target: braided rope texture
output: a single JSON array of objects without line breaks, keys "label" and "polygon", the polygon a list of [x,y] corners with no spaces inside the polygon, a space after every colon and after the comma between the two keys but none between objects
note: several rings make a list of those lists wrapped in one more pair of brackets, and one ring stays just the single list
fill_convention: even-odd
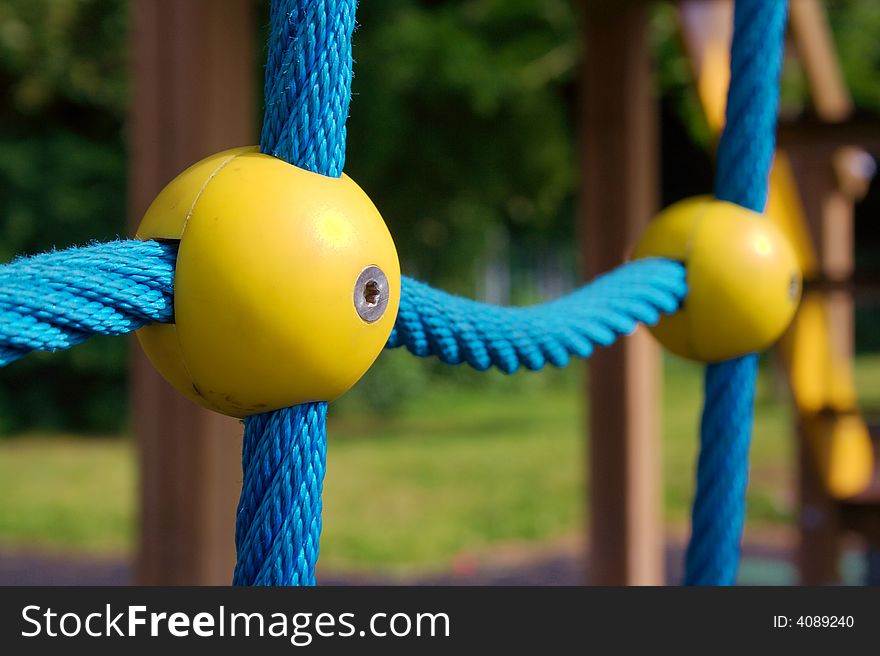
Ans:
[{"label": "braided rope texture", "polygon": [[118,335],[130,332],[150,322],[167,322],[173,319],[172,290],[176,250],[153,242],[117,241],[20,258],[0,268],[0,366],[4,366],[34,350],[49,351],[70,348],[95,334]]},{"label": "braided rope texture", "polygon": [[596,345],[609,347],[619,336],[632,333],[639,323],[655,325],[662,314],[676,312],[686,293],[685,268],[680,264],[666,259],[650,259],[632,262],[622,266],[567,295],[543,304],[527,307],[499,307],[452,295],[404,276],[401,302],[396,322],[388,343],[388,348],[405,347],[416,356],[435,356],[447,364],[465,363],[478,370],[485,370],[493,366],[506,373],[513,373],[521,367],[538,371],[548,363],[558,367],[567,366],[571,356],[588,358]]},{"label": "braided rope texture", "polygon": [[[692,532],[685,558],[685,585],[732,585],[736,582],[744,517],[758,358],[753,354],[738,359],[708,366],[705,372],[705,397],[701,425],[700,452],[697,469],[697,486],[692,515]],[[731,75],[726,114],[726,125],[719,144],[715,185],[716,197],[762,213],[766,202],[769,172],[775,149],[775,134],[779,97],[779,78],[782,66],[787,8],[787,0],[737,0],[735,4],[733,40],[731,50]]]},{"label": "braided rope texture", "polygon": [[243,448],[243,484],[237,519],[235,539],[239,555],[233,579],[234,585],[316,585],[314,572],[318,554],[321,529],[322,489],[326,458],[326,403],[310,403],[246,418]]},{"label": "braided rope texture", "polygon": [[272,0],[267,65],[265,71],[265,106],[260,150],[306,169],[332,177],[340,177],[345,163],[346,121],[349,109],[352,74],[352,35],[355,25],[356,0]]},{"label": "braided rope texture", "polygon": [[[536,372],[548,364],[564,368],[572,357],[588,358],[596,346],[609,346],[621,335],[630,334],[639,323],[654,325],[662,314],[675,312],[686,295],[686,273],[682,264],[661,258],[627,263],[567,295],[539,305],[524,307],[500,307],[456,296],[403,276],[400,310],[386,348],[404,347],[416,357],[437,357],[446,364],[466,364],[480,371],[494,367],[511,374],[523,367]],[[153,322],[164,323],[173,321],[173,284],[176,249],[169,244],[129,240],[73,248],[19,259],[0,267],[0,367],[34,350],[52,351],[69,348],[96,334],[121,335]]]}]

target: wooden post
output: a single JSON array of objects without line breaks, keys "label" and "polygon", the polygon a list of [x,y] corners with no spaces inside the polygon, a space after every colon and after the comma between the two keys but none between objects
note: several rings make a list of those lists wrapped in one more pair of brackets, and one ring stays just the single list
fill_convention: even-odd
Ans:
[{"label": "wooden post", "polygon": [[[791,152],[790,157],[813,240],[818,252],[821,272],[833,278],[845,278],[853,273],[853,202],[839,190],[830,152],[823,149],[811,152],[805,150]],[[800,540],[798,550],[798,564],[802,583],[808,585],[824,585],[839,582],[838,562],[841,521],[838,507],[823,486],[816,472],[812,454],[807,451],[803,433],[799,441]],[[853,300],[848,290],[827,291],[824,298],[829,324],[830,347],[837,357],[850,359],[853,353]],[[798,430],[803,432],[803,426],[799,425]]]},{"label": "wooden post", "polygon": [[[648,33],[648,11],[643,3],[598,3],[589,1],[585,3],[585,55],[582,69],[582,111],[581,120],[583,252],[589,278],[622,263],[657,207],[657,113]],[[659,349],[644,329],[610,349],[600,349],[591,357],[589,395],[591,546],[589,563],[590,583],[600,585],[663,584],[663,535],[661,505],[658,392],[660,370]]]},{"label": "wooden post", "polygon": [[683,41],[693,71],[698,94],[707,123],[715,138],[719,137],[726,119],[726,103],[730,77],[730,49],[733,27],[733,0],[679,0],[677,4],[679,11],[679,20]]},{"label": "wooden post", "polygon": [[[858,148],[843,148],[836,151],[820,147],[802,148],[792,150],[791,159],[812,239],[816,246],[821,272],[827,276],[841,279],[852,275],[854,267],[853,248],[853,198],[843,190],[839,167],[849,168],[848,163],[859,156]],[[840,574],[838,566],[842,518],[839,507],[823,487],[802,436],[799,442],[800,541],[798,551],[798,563],[802,585],[820,585],[838,583]],[[824,9],[818,0],[803,0],[792,4],[790,14],[791,29],[799,59],[805,72],[814,109],[822,121],[837,122],[846,119],[852,112],[853,104],[843,79]],[[831,346],[838,356],[849,359],[853,356],[854,326],[854,304],[850,291],[839,290],[826,293],[825,300],[829,322]]]},{"label": "wooden post", "polygon": [[[801,585],[831,585],[840,583],[840,573],[839,569],[841,520],[835,501],[829,496],[817,474],[813,454],[809,452],[806,440],[802,434],[796,445],[798,470],[799,518],[799,539],[796,556]],[[803,434],[804,428],[799,425],[795,428]]]},{"label": "wooden post", "polygon": [[818,0],[799,0],[790,4],[789,20],[791,32],[795,42],[800,62],[805,72],[809,86],[812,102],[817,115],[825,121],[834,122],[847,118],[852,113],[853,105],[840,68],[831,30],[822,3]]},{"label": "wooden post", "polygon": [[[256,68],[251,0],[134,0],[132,11],[133,89],[130,122],[130,223],[134,227],[157,192],[185,167],[216,150],[255,142]],[[199,408],[179,395],[157,375],[137,346],[132,358],[132,402],[140,462],[140,530],[136,570],[137,583],[185,585],[229,584],[234,564],[234,514],[241,483],[241,428],[237,422]]]},{"label": "wooden post", "polygon": [[[852,170],[861,153],[858,148],[849,147],[831,151],[815,148],[810,152],[796,152],[795,165],[798,181],[814,242],[817,247],[822,273],[832,277],[843,278],[851,275],[854,267],[853,254],[853,198],[845,189]],[[853,112],[853,102],[844,81],[827,18],[819,0],[801,0],[790,7],[791,29],[798,55],[805,72],[814,109],[823,122],[837,122],[846,119]],[[829,313],[831,320],[833,346],[845,357],[852,357],[854,329],[853,320],[854,308],[851,296],[846,291],[828,295]]]}]

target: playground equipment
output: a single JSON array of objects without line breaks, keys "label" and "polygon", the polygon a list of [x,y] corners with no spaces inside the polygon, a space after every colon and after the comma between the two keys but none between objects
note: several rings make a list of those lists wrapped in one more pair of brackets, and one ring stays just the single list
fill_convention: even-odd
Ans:
[{"label": "playground equipment", "polygon": [[776,341],[791,321],[800,299],[801,276],[794,252],[780,231],[758,214],[731,203],[698,197],[679,202],[663,211],[651,224],[635,250],[634,257],[663,257],[684,263],[688,270],[688,302],[678,313],[662,319],[651,331],[668,350],[682,357],[704,362],[720,362],[748,353],[764,350]]},{"label": "playground equipment", "polygon": [[[876,448],[858,405],[852,367],[852,300],[828,289],[821,281],[845,281],[852,278],[852,204],[865,191],[867,178],[860,163],[866,156],[858,146],[867,132],[847,129],[846,122],[854,109],[841,75],[825,13],[819,0],[802,0],[791,5],[790,35],[810,90],[813,112],[828,129],[824,143],[810,144],[807,150],[798,140],[799,130],[789,129],[788,144],[777,150],[770,176],[768,214],[792,243],[808,287],[792,326],[781,341],[779,351],[790,384],[804,456],[801,463],[802,512],[801,569],[805,583],[836,582],[838,534],[845,525],[855,529],[876,549],[879,540],[869,518],[877,516]],[[698,92],[710,129],[719,134],[724,124],[724,97],[729,67],[727,47],[730,37],[730,1],[698,2],[687,0],[680,3],[684,39],[695,70]],[[809,169],[797,179],[796,167]]]},{"label": "playground equipment", "polygon": [[[360,379],[381,351],[394,325],[400,293],[400,276],[396,249],[381,217],[367,196],[349,177],[330,178],[287,165],[281,160],[244,148],[218,153],[193,165],[168,185],[149,208],[137,232],[138,239],[176,242],[174,323],[149,325],[137,332],[141,344],[161,374],[185,396],[217,412],[237,417],[293,406],[317,398],[334,401]],[[278,362],[295,363],[296,376]]]},{"label": "playground equipment", "polygon": [[[157,200],[138,235],[162,241],[109,244],[19,260],[6,267],[3,361],[8,362],[35,348],[49,350],[71,346],[95,332],[117,334],[143,327],[140,338],[163,374],[190,398],[232,415],[246,416],[243,489],[238,514],[236,584],[313,584],[321,525],[321,489],[326,451],[324,428],[326,406],[367,368],[387,335],[389,347],[405,346],[413,354],[484,369],[494,366],[509,373],[521,367],[565,366],[571,356],[586,357],[642,323],[655,324],[663,313],[676,312],[685,293],[685,274],[692,289],[704,289],[701,269],[667,259],[637,261],[624,265],[569,296],[535,308],[497,308],[454,297],[404,277],[397,293],[396,256],[372,204],[349,187],[371,218],[364,226],[361,210],[310,214],[332,240],[363,234],[362,247],[335,254],[317,283],[302,261],[282,267],[265,255],[287,245],[309,259],[324,242],[304,242],[299,236],[304,218],[291,209],[293,221],[263,224],[265,198],[290,191],[284,182],[272,189],[250,187],[233,162],[216,177],[217,167],[182,176],[193,202]],[[262,152],[275,158],[252,154],[221,158],[243,163],[269,160],[279,176],[315,180],[313,187],[323,199],[333,186],[313,174],[336,178],[342,173],[351,73],[351,35],[354,25],[354,1],[322,3],[273,1]],[[772,230],[764,229],[751,246],[780,272],[772,292],[785,301],[779,306],[751,297],[757,316],[778,309],[777,317],[763,325],[745,323],[746,345],[719,340],[719,353],[691,353],[710,360],[739,357],[709,366],[692,543],[688,552],[688,584],[734,583],[742,523],[757,350],[770,342],[784,328],[800,289],[792,257]],[[737,2],[727,120],[720,144],[716,197],[757,213],[763,209],[772,154],[786,6],[782,0]],[[211,201],[220,215],[232,204],[237,231],[221,237],[210,228],[215,212],[202,211],[203,194],[213,194],[223,199]],[[322,348],[332,341],[350,362],[338,362],[304,347],[302,340]],[[688,313],[700,312],[699,298],[722,303],[724,288],[688,297]],[[311,304],[302,297],[303,272],[320,292]],[[225,307],[219,280],[236,283],[233,303]],[[351,328],[349,335],[321,333],[323,327],[341,323]],[[734,218],[728,222],[734,234],[755,220]],[[314,314],[326,304],[338,321]],[[288,245],[278,233],[298,233]],[[361,275],[373,266],[382,274]],[[277,160],[314,172],[309,175]]]},{"label": "playground equipment", "polygon": [[[873,472],[871,447],[864,421],[858,415],[849,355],[832,346],[828,312],[824,302],[813,293],[805,298],[796,322],[780,346],[788,370],[794,401],[803,422],[806,437],[825,486],[834,497],[843,498],[854,495],[867,485]],[[728,36],[723,3],[710,3],[700,8],[685,6],[684,11],[702,15],[699,27],[702,43],[698,45],[695,38],[691,39],[695,59],[700,60],[700,69],[697,73],[699,94],[710,127],[717,133],[723,128],[723,89],[728,65],[724,43]],[[780,150],[772,167],[768,214],[786,234],[795,248],[799,265],[808,280],[820,277],[820,265],[788,156]],[[833,120],[847,113],[845,91],[836,76],[829,37],[823,31],[823,22],[818,4],[809,0],[792,8],[794,34],[802,40],[810,33],[809,43],[803,43],[799,51],[808,57],[807,68],[811,72],[819,68],[834,90],[816,91],[817,107]],[[842,154],[848,159],[856,155],[851,150]],[[822,85],[813,72],[815,87]],[[824,55],[824,62],[813,62]]]}]

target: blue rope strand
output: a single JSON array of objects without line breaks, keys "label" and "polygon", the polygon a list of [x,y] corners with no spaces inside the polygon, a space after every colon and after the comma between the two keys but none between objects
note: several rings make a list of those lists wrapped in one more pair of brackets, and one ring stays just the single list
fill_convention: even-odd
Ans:
[{"label": "blue rope strand", "polygon": [[[675,312],[687,293],[685,269],[681,264],[660,258],[627,263],[567,295],[539,305],[524,307],[500,307],[459,297],[404,276],[400,311],[386,348],[404,348],[418,357],[436,357],[448,364],[466,364],[480,371],[495,367],[509,374],[521,369],[538,370],[549,364],[563,368],[572,357],[588,358],[597,346],[610,346],[619,336],[629,334],[639,322],[653,326],[662,314]],[[118,241],[21,258],[0,267],[0,366],[4,366],[33,350],[52,351],[72,347],[94,334],[120,335],[147,324],[173,321],[173,281],[176,252],[173,246],[150,241]]]},{"label": "blue rope strand", "polygon": [[663,259],[633,261],[598,278],[591,283],[563,297],[535,306],[506,308],[481,303],[449,294],[412,279],[404,278],[401,302],[396,323],[388,342],[388,348],[406,347],[412,354],[420,357],[435,356],[448,365],[466,363],[479,371],[494,367],[511,374],[521,367],[538,371],[548,363],[558,367],[566,367],[571,357],[588,358],[596,345],[608,346],[621,335],[630,334],[639,323],[654,325],[662,315],[676,311],[686,293],[685,270],[681,264]]},{"label": "blue rope strand", "polygon": [[326,458],[326,402],[306,404],[246,418],[243,448],[243,467],[244,477],[237,519],[235,539],[239,555],[233,579],[234,585],[258,585],[277,586],[316,585],[314,572],[318,554],[321,529],[322,487]]},{"label": "blue rope strand", "polygon": [[0,267],[0,366],[4,366],[33,350],[51,351],[69,348],[95,334],[118,335],[130,332],[148,323],[172,321],[173,317],[172,288],[176,250],[153,242],[117,241],[20,258]]},{"label": "blue rope strand", "polygon": [[[758,355],[749,356],[708,366],[705,373],[705,398],[701,426],[700,452],[697,473],[697,487],[692,514],[692,533],[685,557],[685,585],[731,585],[735,583],[740,554],[740,544],[744,520]],[[768,176],[775,148],[775,133],[779,96],[779,77],[782,66],[787,0],[737,0],[735,4],[733,41],[731,51],[731,75],[726,115],[726,125],[719,144],[715,188],[716,198],[738,204],[757,212],[763,212],[768,192]]]},{"label": "blue rope strand", "polygon": [[356,0],[272,0],[270,13],[271,21],[267,64],[265,72],[265,106],[260,150],[302,168],[331,177],[341,176],[345,161],[346,127],[351,91],[352,69],[351,39],[355,24]]},{"label": "blue rope strand", "polygon": [[[315,572],[321,528],[321,498],[326,456],[326,402],[315,402],[248,418],[244,430],[243,488],[237,514],[236,543],[238,558],[234,579],[235,585],[315,585]],[[351,40],[354,27],[356,0],[273,0],[265,85],[265,109],[260,151],[325,176],[340,177],[345,161],[346,122],[351,92],[352,64]]]}]

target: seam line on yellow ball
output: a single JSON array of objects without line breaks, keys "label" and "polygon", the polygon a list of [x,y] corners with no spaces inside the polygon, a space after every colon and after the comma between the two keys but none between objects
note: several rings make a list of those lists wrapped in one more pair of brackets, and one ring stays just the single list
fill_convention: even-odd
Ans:
[{"label": "seam line on yellow ball", "polygon": [[[709,219],[710,209],[715,198],[708,195],[704,197],[704,201],[697,218],[694,222],[689,235],[685,250],[685,257],[686,263],[690,263],[691,255],[694,243],[697,235],[705,221]],[[694,341],[692,320],[694,320],[690,313],[684,313],[688,351],[702,357],[702,353],[698,353],[697,346]],[[691,286],[690,277],[690,267],[686,265],[686,281],[688,285],[688,295],[690,295]],[[682,300],[681,309],[685,307],[688,298],[687,296]]]},{"label": "seam line on yellow ball", "polygon": [[[199,190],[185,218],[181,229],[180,240],[180,248],[182,244],[190,220],[195,211],[197,205],[207,187],[219,173],[225,167],[234,160],[238,158],[242,153],[236,153],[221,162],[205,181]],[[176,325],[176,310],[174,316],[175,321],[174,338],[177,344],[180,355],[180,361],[187,376],[191,382],[191,387],[196,394],[207,402],[209,400],[204,395],[188,364]]]},{"label": "seam line on yellow ball", "polygon": [[241,155],[241,153],[236,153],[223,160],[211,174],[206,179],[200,188],[195,197],[182,224],[180,238],[182,240],[191,217],[203,193],[207,187],[225,166]]}]

